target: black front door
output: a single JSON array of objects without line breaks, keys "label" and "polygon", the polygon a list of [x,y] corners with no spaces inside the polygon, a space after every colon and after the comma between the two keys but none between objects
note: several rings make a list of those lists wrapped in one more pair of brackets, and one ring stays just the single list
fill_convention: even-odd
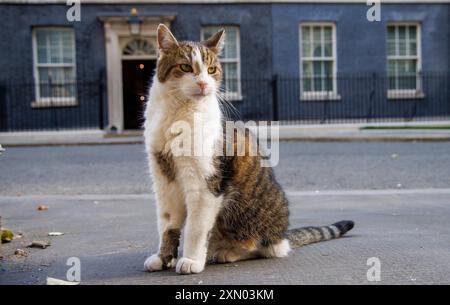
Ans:
[{"label": "black front door", "polygon": [[139,129],[143,127],[145,105],[146,99],[150,85],[151,78],[155,68],[156,61],[152,60],[123,60],[122,65],[123,93],[124,113],[124,129]]}]

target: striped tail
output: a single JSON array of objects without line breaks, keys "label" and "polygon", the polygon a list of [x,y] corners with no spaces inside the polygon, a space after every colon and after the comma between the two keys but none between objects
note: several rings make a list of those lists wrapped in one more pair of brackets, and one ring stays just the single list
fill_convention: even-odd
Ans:
[{"label": "striped tail", "polygon": [[293,247],[300,247],[308,244],[339,238],[354,227],[354,221],[344,220],[333,224],[329,226],[311,227],[305,227],[293,229],[287,231],[287,238],[292,248]]}]

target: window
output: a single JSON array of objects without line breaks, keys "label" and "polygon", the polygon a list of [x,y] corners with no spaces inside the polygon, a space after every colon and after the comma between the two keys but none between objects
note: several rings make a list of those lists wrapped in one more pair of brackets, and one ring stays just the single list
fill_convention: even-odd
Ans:
[{"label": "window", "polygon": [[36,100],[32,105],[36,107],[45,106],[70,106],[76,104],[75,44],[74,34],[72,29],[64,28],[36,28],[33,32],[34,66],[34,73],[36,85],[35,94]]},{"label": "window", "polygon": [[206,40],[222,28],[225,28],[225,43],[224,48],[220,56],[220,60],[222,67],[223,84],[225,89],[225,97],[230,100],[240,100],[241,98],[240,59],[240,41],[239,28],[236,26],[210,26],[202,28],[201,35],[202,40]]},{"label": "window", "polygon": [[143,57],[147,58],[152,57],[157,58],[157,53],[155,45],[156,45],[156,40],[150,39],[144,39],[138,38],[130,41],[126,44],[122,51],[122,58],[131,59],[139,59]]},{"label": "window", "polygon": [[300,51],[301,99],[311,100],[320,99],[338,99],[337,93],[336,74],[336,50],[335,27],[334,23],[314,23],[312,24],[302,24],[300,27]]},{"label": "window", "polygon": [[387,47],[387,58],[389,86],[388,97],[392,98],[411,97],[417,96],[421,94],[420,85],[421,87],[420,72],[421,68],[420,49],[420,26],[416,24],[397,23],[388,25]]}]

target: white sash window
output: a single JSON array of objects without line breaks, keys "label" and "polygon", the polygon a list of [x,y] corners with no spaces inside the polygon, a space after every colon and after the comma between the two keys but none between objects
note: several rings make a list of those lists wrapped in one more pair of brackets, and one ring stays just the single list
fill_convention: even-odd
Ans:
[{"label": "white sash window", "polygon": [[34,28],[33,33],[34,67],[34,75],[36,87],[35,92],[36,99],[32,105],[36,107],[63,106],[70,106],[76,104],[76,82],[75,59],[75,40],[73,30],[68,28]]},{"label": "white sash window", "polygon": [[220,56],[220,61],[222,66],[223,86],[225,90],[225,98],[229,100],[239,100],[242,98],[241,93],[241,78],[240,55],[240,42],[239,27],[235,26],[208,26],[201,29],[201,39],[206,40],[222,28],[225,29],[225,43],[224,48]]}]

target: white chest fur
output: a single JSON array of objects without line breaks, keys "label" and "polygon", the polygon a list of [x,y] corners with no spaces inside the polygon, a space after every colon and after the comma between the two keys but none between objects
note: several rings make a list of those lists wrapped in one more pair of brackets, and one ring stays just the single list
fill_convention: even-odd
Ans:
[{"label": "white chest fur", "polygon": [[189,159],[191,162],[191,166],[195,166],[201,171],[202,175],[207,176],[213,173],[214,169],[212,160],[217,146],[217,142],[222,139],[222,126],[221,122],[222,118],[220,109],[217,98],[214,96],[205,97],[202,101],[179,101],[172,97],[164,94],[159,83],[156,81],[150,91],[148,104],[145,115],[146,119],[145,124],[145,138],[147,151],[150,155],[156,152],[170,153],[178,159],[182,159],[185,164]]}]

